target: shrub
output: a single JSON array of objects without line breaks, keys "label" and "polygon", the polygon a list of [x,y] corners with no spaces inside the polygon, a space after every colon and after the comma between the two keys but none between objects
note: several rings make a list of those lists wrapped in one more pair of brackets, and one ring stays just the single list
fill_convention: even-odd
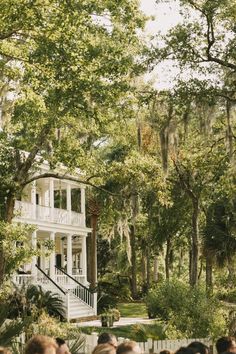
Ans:
[{"label": "shrub", "polygon": [[130,299],[130,293],[129,289],[126,284],[120,283],[118,278],[114,276],[113,275],[113,279],[110,281],[100,281],[98,284],[98,312],[99,314],[111,308],[116,308],[119,301],[126,299],[124,300]]},{"label": "shrub", "polygon": [[42,311],[46,311],[49,315],[54,316],[60,316],[64,311],[63,302],[61,298],[56,294],[55,294],[50,291],[44,291],[41,286],[29,285],[29,286],[15,287],[12,293],[8,298],[7,301],[10,305],[9,318],[15,318],[20,316],[22,317],[36,315],[36,318]]},{"label": "shrub", "polygon": [[165,325],[161,323],[156,321],[155,323],[151,324],[145,324],[147,325],[141,324],[136,324],[132,325],[131,330],[132,337],[133,336],[135,336],[137,341],[141,342],[145,342],[150,338],[154,340],[163,340],[167,338]]},{"label": "shrub", "polygon": [[146,298],[146,303],[150,317],[157,317],[161,320],[166,322],[171,329],[177,333],[185,337],[194,338],[198,338],[210,336],[218,336],[224,333],[226,325],[224,315],[219,302],[215,297],[208,297],[205,291],[199,287],[197,288],[192,288],[177,281],[160,284],[151,290]]}]

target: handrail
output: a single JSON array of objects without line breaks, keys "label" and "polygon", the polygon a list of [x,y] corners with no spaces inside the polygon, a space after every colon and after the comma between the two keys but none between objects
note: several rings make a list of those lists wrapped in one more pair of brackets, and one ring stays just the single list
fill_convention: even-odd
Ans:
[{"label": "handrail", "polygon": [[45,276],[46,276],[47,279],[51,282],[65,295],[66,295],[66,292],[61,288],[60,287],[57,283],[52,280],[37,264],[35,265],[38,270]]},{"label": "handrail", "polygon": [[67,273],[61,268],[55,265],[55,268],[61,271],[67,276],[79,285],[89,292],[89,293],[93,294],[93,292],[88,288],[79,282],[74,278]]}]

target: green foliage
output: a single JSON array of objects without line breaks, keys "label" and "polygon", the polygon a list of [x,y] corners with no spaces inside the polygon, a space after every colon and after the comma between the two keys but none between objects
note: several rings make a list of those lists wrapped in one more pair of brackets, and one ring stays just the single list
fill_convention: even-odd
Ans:
[{"label": "green foliage", "polygon": [[72,324],[64,322],[61,322],[57,319],[50,316],[46,313],[42,312],[38,319],[27,328],[27,335],[29,338],[33,335],[36,334],[47,335],[53,337],[59,337],[63,338],[67,340],[74,340],[79,339],[81,343],[84,342],[83,337],[80,332],[80,331],[77,327]]},{"label": "green foliage", "polygon": [[147,316],[147,311],[146,304],[145,304],[142,302],[127,302],[125,303],[120,303],[118,304],[118,308],[120,312],[122,317],[135,317],[146,318]]},{"label": "green foliage", "polygon": [[50,291],[44,291],[41,286],[30,285],[28,286],[16,287],[7,300],[10,305],[9,317],[12,318],[20,317],[31,316],[37,319],[39,315],[43,312],[45,312],[49,315],[58,317],[64,313],[64,308],[62,299],[56,294],[54,294]]},{"label": "green foliage", "polygon": [[213,296],[209,297],[207,293],[200,288],[191,288],[178,281],[169,282],[163,283],[151,289],[146,300],[148,310],[153,317],[157,317],[161,320],[166,322],[170,327],[175,328],[176,333],[187,338],[199,338],[209,336],[216,337],[225,332],[225,328],[226,324],[224,319],[223,312],[218,301]]},{"label": "green foliage", "polygon": [[12,345],[16,340],[16,336],[17,338],[25,329],[30,323],[30,319],[29,318],[13,320],[9,320],[8,316],[10,309],[10,305],[6,303],[1,302],[0,313],[0,345],[3,346],[8,346]]},{"label": "green foliage", "polygon": [[4,253],[5,265],[5,275],[4,280],[8,280],[11,275],[23,264],[28,262],[32,256],[36,254],[32,248],[29,243],[28,237],[29,233],[33,231],[35,227],[18,223],[10,224],[0,220],[0,249],[2,249]]},{"label": "green foliage", "polygon": [[118,277],[113,274],[105,280],[105,279],[98,282],[98,313],[100,313],[111,308],[117,308],[118,302],[130,299],[130,290],[128,286],[120,281]]},{"label": "green foliage", "polygon": [[150,338],[154,340],[162,340],[167,339],[166,330],[166,326],[161,323],[156,321],[155,323],[151,324],[145,324],[147,325],[141,324],[136,324],[132,326],[132,331],[131,329],[132,334],[136,336],[140,342],[145,342]]}]

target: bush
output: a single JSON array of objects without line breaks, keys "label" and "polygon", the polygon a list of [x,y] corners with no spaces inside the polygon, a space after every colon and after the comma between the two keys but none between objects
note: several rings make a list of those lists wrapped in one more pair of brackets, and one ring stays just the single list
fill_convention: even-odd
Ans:
[{"label": "bush", "polygon": [[113,274],[113,279],[110,281],[100,281],[98,284],[98,313],[100,314],[105,311],[111,308],[117,308],[117,305],[119,301],[126,299],[124,300],[130,299],[130,292],[128,287],[124,284],[120,283],[118,278],[116,278]]},{"label": "bush", "polygon": [[156,321],[155,323],[149,324],[143,325],[145,324],[136,324],[132,325],[131,330],[132,336],[135,336],[136,340],[140,342],[145,342],[150,338],[154,340],[163,340],[167,338],[165,326],[161,323]]},{"label": "bush", "polygon": [[225,290],[223,292],[221,289],[217,296],[220,299],[218,300],[222,300],[230,303],[236,303],[236,291],[235,289]]},{"label": "bush", "polygon": [[183,336],[187,338],[198,338],[210,336],[218,336],[225,333],[226,323],[223,312],[218,301],[215,297],[208,297],[205,291],[199,287],[194,289],[178,281],[174,281],[160,284],[151,290],[146,298],[146,303],[149,315],[154,318],[156,317],[167,323],[170,328],[180,336]]}]

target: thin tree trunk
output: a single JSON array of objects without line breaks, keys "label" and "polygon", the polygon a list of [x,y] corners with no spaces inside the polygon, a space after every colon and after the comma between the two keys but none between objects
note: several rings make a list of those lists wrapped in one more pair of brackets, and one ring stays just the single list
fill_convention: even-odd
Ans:
[{"label": "thin tree trunk", "polygon": [[151,268],[150,261],[150,255],[149,246],[147,245],[146,261],[147,263],[147,289],[151,288],[150,287],[150,266]]},{"label": "thin tree trunk", "polygon": [[227,125],[226,136],[226,140],[228,148],[229,157],[231,162],[232,162],[233,158],[233,131],[231,121],[231,103],[228,101],[227,100],[226,106],[227,116],[226,114],[227,120]]},{"label": "thin tree trunk", "polygon": [[190,248],[189,253],[189,282],[191,285],[191,281],[192,269],[192,251]]},{"label": "thin tree trunk", "polygon": [[180,277],[182,273],[183,259],[183,250],[181,247],[179,256],[178,269],[178,277]]},{"label": "thin tree trunk", "polygon": [[96,287],[97,283],[97,228],[98,216],[96,215],[91,215],[91,225],[92,229],[91,238],[91,288],[93,289]]},{"label": "thin tree trunk", "polygon": [[146,286],[147,274],[147,269],[146,254],[145,250],[143,250],[142,253],[141,267],[142,279],[143,284],[145,284]]},{"label": "thin tree trunk", "polygon": [[155,255],[154,258],[154,271],[153,278],[154,282],[158,282],[158,255]]},{"label": "thin tree trunk", "polygon": [[192,258],[191,263],[191,268],[190,285],[192,286],[196,286],[198,282],[198,270],[199,250],[199,228],[198,224],[199,220],[199,204],[198,199],[193,199],[192,201],[193,205],[192,224],[192,246],[191,253]]},{"label": "thin tree trunk", "polygon": [[166,249],[165,264],[166,281],[167,280],[169,280],[170,276],[170,259],[171,245],[171,241],[169,237],[167,239],[166,247],[167,245]]},{"label": "thin tree trunk", "polygon": [[137,297],[137,269],[136,250],[136,245],[135,230],[135,226],[133,225],[131,225],[130,232],[130,237],[131,255],[131,283],[132,287],[131,290],[132,296],[135,300]]},{"label": "thin tree trunk", "polygon": [[207,254],[206,257],[206,289],[207,291],[211,291],[213,287],[213,271],[212,262],[212,258],[211,256]]},{"label": "thin tree trunk", "polygon": [[[6,209],[4,215],[5,213],[3,220],[8,223],[12,223],[12,218],[13,220],[14,214],[15,198],[13,194],[9,194],[6,200]],[[3,283],[5,278],[6,259],[5,256],[4,248],[1,242],[0,244],[0,288]]]}]

